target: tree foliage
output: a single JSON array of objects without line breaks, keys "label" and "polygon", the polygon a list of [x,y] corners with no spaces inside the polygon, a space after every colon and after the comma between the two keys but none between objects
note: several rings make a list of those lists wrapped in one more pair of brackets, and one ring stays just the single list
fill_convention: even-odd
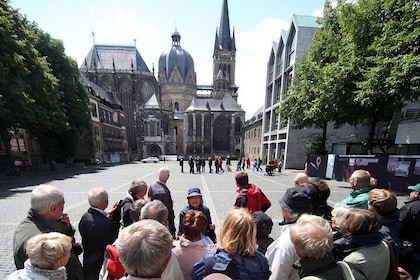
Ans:
[{"label": "tree foliage", "polygon": [[[30,22],[17,11],[11,8],[7,1],[0,1],[0,126],[1,138],[9,157],[11,166],[13,164],[10,151],[10,135],[7,131],[13,127],[19,127],[27,129],[40,142],[44,157],[50,161],[54,159],[69,159],[75,152],[74,144],[80,135],[82,129],[88,125],[89,121],[88,93],[80,80],[76,63],[64,54],[64,48],[61,42],[52,38],[47,34],[38,29],[35,24]],[[60,146],[68,142],[68,146]]]},{"label": "tree foliage", "polygon": [[323,139],[325,145],[326,123],[331,121],[337,128],[346,123],[354,125],[363,124],[370,127],[367,149],[371,150],[376,124],[380,121],[390,121],[394,112],[399,112],[406,101],[419,101],[420,59],[419,53],[420,31],[420,1],[378,0],[361,0],[354,3],[348,3],[340,0],[334,9],[329,1],[325,2],[323,18],[321,20],[322,28],[316,33],[307,55],[298,60],[291,91],[281,104],[280,113],[291,121],[297,128],[310,127],[324,128]]}]

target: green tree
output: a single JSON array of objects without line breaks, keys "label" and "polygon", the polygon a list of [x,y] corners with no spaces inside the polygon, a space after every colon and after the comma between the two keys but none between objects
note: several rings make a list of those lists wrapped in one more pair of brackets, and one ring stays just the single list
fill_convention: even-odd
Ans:
[{"label": "green tree", "polygon": [[82,82],[78,70],[76,62],[72,59],[65,55],[64,47],[61,41],[53,38],[49,34],[39,30],[34,26],[35,31],[39,34],[36,46],[42,56],[46,58],[54,75],[58,79],[57,87],[59,99],[58,102],[62,115],[62,120],[55,122],[52,127],[47,128],[38,135],[43,152],[48,158],[57,161],[65,161],[71,159],[77,151],[77,145],[85,129],[89,127],[90,123],[90,113],[88,92]]},{"label": "green tree", "polygon": [[26,128],[39,142],[44,158],[51,164],[53,160],[68,160],[75,154],[78,141],[84,129],[89,126],[89,109],[88,94],[81,80],[75,61],[65,55],[63,45],[61,41],[51,38],[49,34],[42,32],[34,23],[30,23],[5,1],[0,1],[0,70],[0,123],[1,138],[8,154],[10,168],[14,167],[10,149],[10,137],[9,130],[14,127]]},{"label": "green tree", "polygon": [[[355,4],[339,1],[333,10],[328,0],[325,4],[321,30],[315,35],[307,57],[302,58],[298,65],[290,94],[282,103],[281,114],[290,118],[293,124],[299,128],[314,126],[320,128],[331,120],[337,128],[346,122],[353,125],[362,124],[371,127],[367,141],[367,150],[372,151],[374,133],[378,122],[390,122],[394,112],[399,112],[406,101],[419,101],[420,61],[419,51],[420,33],[420,1],[376,0],[361,0]],[[322,138],[325,139],[326,135],[325,129]]]},{"label": "green tree", "polygon": [[336,128],[342,126],[347,120],[346,111],[341,110],[344,104],[348,104],[348,81],[352,79],[352,70],[353,64],[348,62],[344,63],[340,59],[345,48],[340,20],[344,2],[338,0],[337,8],[333,9],[330,2],[326,0],[323,12],[324,16],[318,20],[322,26],[315,36],[307,54],[296,61],[296,70],[291,90],[289,93],[282,101],[279,111],[283,119],[289,119],[295,128],[313,127],[322,129],[321,137],[317,137],[320,146],[319,151],[327,152],[325,148],[327,139],[327,126],[329,122],[333,122]]},{"label": "green tree", "polygon": [[53,93],[57,82],[48,66],[46,59],[40,56],[34,45],[37,35],[30,27],[28,21],[17,12],[11,8],[8,2],[0,1],[0,111],[0,126],[1,138],[8,154],[10,168],[14,167],[10,151],[10,135],[7,130],[12,127],[20,127],[36,129],[51,125],[51,112],[55,112],[53,106],[46,106],[53,103],[56,98]]}]

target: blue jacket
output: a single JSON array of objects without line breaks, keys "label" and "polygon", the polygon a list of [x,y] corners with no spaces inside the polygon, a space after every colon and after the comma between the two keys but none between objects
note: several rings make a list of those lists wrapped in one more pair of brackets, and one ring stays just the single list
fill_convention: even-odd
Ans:
[{"label": "blue jacket", "polygon": [[213,273],[222,273],[235,280],[239,279],[244,280],[268,280],[271,274],[267,258],[262,254],[260,252],[256,251],[254,256],[241,256],[237,254],[233,255],[230,255],[222,249],[218,249],[215,254],[207,254],[197,263],[193,267],[191,276],[193,280],[201,280],[206,276]]}]

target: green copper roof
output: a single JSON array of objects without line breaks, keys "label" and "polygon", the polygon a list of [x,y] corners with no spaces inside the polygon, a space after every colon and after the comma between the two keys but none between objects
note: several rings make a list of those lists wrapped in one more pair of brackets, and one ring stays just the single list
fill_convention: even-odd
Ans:
[{"label": "green copper roof", "polygon": [[319,28],[322,26],[316,22],[318,18],[319,17],[311,16],[297,15],[293,15],[293,21],[295,22],[296,26],[302,27],[306,27]]}]

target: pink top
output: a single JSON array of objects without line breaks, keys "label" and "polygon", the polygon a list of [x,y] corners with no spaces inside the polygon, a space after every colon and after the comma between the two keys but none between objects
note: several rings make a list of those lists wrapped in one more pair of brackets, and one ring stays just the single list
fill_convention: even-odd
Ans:
[{"label": "pink top", "polygon": [[191,272],[193,267],[195,263],[199,262],[206,253],[206,249],[204,244],[202,240],[197,241],[193,242],[189,240],[184,238],[181,236],[178,241],[174,241],[174,247],[172,250],[176,257],[181,268],[185,280],[191,280]]}]

